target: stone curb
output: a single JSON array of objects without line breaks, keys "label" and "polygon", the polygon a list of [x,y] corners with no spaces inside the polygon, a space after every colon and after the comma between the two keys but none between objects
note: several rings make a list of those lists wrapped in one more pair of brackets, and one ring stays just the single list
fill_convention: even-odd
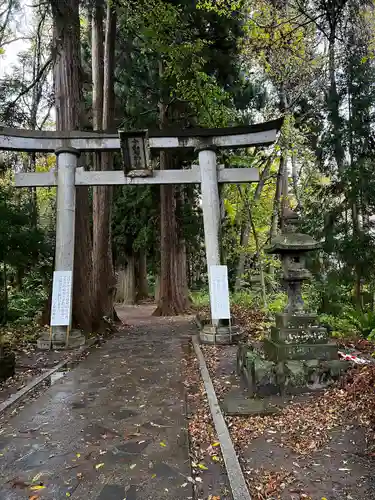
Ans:
[{"label": "stone curb", "polygon": [[36,377],[28,384],[16,393],[10,396],[7,400],[0,404],[0,415],[16,403],[18,402],[30,392],[37,388],[41,384],[53,374],[68,364],[68,363],[73,362],[90,348],[98,342],[98,339],[93,339],[90,343],[90,338],[87,344],[76,353],[72,355],[67,357],[48,371]]},{"label": "stone curb", "polygon": [[16,393],[10,396],[7,400],[0,404],[0,415],[6,410],[25,396],[31,391],[41,384],[44,380],[51,376],[54,373],[66,365],[71,359],[67,358],[66,359],[57,364],[54,368],[51,369],[39,376],[35,378],[28,384]]},{"label": "stone curb", "polygon": [[204,384],[213,420],[220,444],[223,457],[227,473],[233,496],[233,500],[252,500],[250,496],[242,470],[227,427],[217,399],[213,384],[210,377],[199,342],[198,338],[195,334],[192,339],[195,352],[198,359],[201,374]]}]

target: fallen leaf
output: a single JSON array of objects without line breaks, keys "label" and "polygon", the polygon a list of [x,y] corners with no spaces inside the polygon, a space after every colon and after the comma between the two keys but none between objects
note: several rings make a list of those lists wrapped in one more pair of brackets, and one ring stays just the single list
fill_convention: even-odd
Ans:
[{"label": "fallen leaf", "polygon": [[136,466],[136,464],[132,464],[131,466],[130,464],[130,469],[133,470]]},{"label": "fallen leaf", "polygon": [[160,442],[160,446],[162,447],[166,447],[166,444],[164,442]]},{"label": "fallen leaf", "polygon": [[35,491],[44,489],[47,488],[43,485],[34,485],[36,486],[31,486],[30,489],[31,491]]},{"label": "fallen leaf", "polygon": [[97,469],[97,470],[104,466],[104,463],[100,463],[96,465],[95,464],[95,469]]},{"label": "fallen leaf", "polygon": [[199,469],[204,470],[208,470],[208,469],[205,465],[200,463],[201,464],[198,464]]},{"label": "fallen leaf", "polygon": [[37,482],[43,475],[45,473],[41,472],[39,473],[35,476],[34,477],[32,480],[33,483]]}]

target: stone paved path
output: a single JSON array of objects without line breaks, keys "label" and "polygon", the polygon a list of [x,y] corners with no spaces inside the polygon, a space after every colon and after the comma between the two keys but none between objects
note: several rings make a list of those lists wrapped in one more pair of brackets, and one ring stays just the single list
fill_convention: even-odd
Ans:
[{"label": "stone paved path", "polygon": [[[184,354],[184,345],[195,330],[189,319],[150,318],[151,306],[137,308],[121,308],[118,314],[129,326],[91,353],[86,359],[17,415],[6,422],[0,422],[0,500],[39,499],[125,500],[171,499],[179,500],[192,498],[192,488],[187,479],[190,473],[185,413],[185,398],[180,377],[180,362]],[[28,485],[38,486],[40,482],[46,488],[34,491]]]}]

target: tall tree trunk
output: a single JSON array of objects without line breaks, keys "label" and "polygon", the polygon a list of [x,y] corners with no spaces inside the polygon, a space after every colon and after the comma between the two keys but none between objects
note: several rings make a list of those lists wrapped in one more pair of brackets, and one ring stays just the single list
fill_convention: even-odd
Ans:
[{"label": "tall tree trunk", "polygon": [[[280,173],[281,177],[281,194],[280,192],[281,200],[281,204],[279,214],[282,229],[284,226],[284,214],[285,210],[289,207],[289,186],[288,163],[288,149],[290,145],[286,144],[283,148],[281,161],[283,162],[283,167]],[[279,109],[282,114],[285,114],[288,110],[288,97],[286,91],[284,82],[282,82],[280,87],[279,94]]]},{"label": "tall tree trunk", "polygon": [[[54,76],[55,83],[56,129],[60,131],[72,131],[80,128],[82,117],[82,92],[80,46],[79,0],[50,0],[54,24],[54,40],[56,47],[56,56]],[[78,187],[76,194],[76,219],[74,269],[73,300],[73,324],[80,327],[86,333],[91,332],[94,307],[92,291],[92,262],[90,257],[92,250],[92,245],[90,225],[90,208],[87,187]]]},{"label": "tall tree trunk", "polygon": [[245,207],[250,224],[254,239],[255,244],[257,261],[259,268],[260,280],[261,288],[261,292],[263,307],[267,307],[266,287],[265,283],[264,268],[260,245],[257,231],[253,220],[252,213],[252,209],[248,199],[246,195],[244,197],[240,186],[237,186],[239,193]]},{"label": "tall tree trunk", "polygon": [[[238,292],[242,288],[241,283],[245,270],[246,253],[246,249],[248,245],[251,232],[251,222],[249,218],[245,215],[245,221],[241,235],[241,239],[240,243],[241,247],[241,252],[239,256],[236,272],[235,291]],[[269,158],[263,170],[258,184],[255,191],[252,205],[253,204],[257,203],[259,200],[266,181],[270,173],[272,162],[272,158]]]},{"label": "tall tree trunk", "polygon": [[[93,206],[94,210],[93,219],[93,235],[94,241],[93,256],[95,302],[98,322],[104,316],[113,319],[113,307],[115,295],[115,280],[112,257],[111,219],[112,209],[112,199],[113,191],[111,186],[102,186],[94,188]],[[116,14],[116,8],[111,0],[108,0],[107,7],[104,52],[104,70],[103,85],[104,92],[97,94],[98,103],[103,94],[102,118],[99,120],[99,110],[97,110],[97,126],[101,120],[102,129],[110,128],[114,120],[114,74],[115,58]],[[113,170],[113,154],[105,152],[101,154],[101,162],[100,166],[102,170]],[[96,37],[92,37],[100,39],[100,35]]]},{"label": "tall tree trunk", "polygon": [[[160,272],[159,297],[157,309],[152,313],[156,316],[173,316],[185,312],[185,302],[179,278],[179,246],[176,220],[175,185],[161,185],[160,190],[160,199],[161,209],[160,226],[161,263]],[[160,168],[165,170],[168,166],[167,152],[163,151],[160,154]]]},{"label": "tall tree trunk", "polygon": [[282,190],[282,184],[284,176],[284,170],[286,167],[286,160],[284,154],[280,158],[278,174],[277,176],[275,193],[273,205],[273,209],[270,227],[270,240],[272,241],[275,236],[276,236],[277,232],[278,223],[280,218]]},{"label": "tall tree trunk", "polygon": [[103,126],[103,103],[104,81],[104,50],[103,9],[103,0],[96,0],[93,8],[92,17],[92,26],[91,33],[92,37],[91,41],[92,69],[92,77],[93,85],[92,98],[93,120],[93,130],[101,130]]},{"label": "tall tree trunk", "polygon": [[158,305],[160,298],[160,274],[158,274],[155,277],[155,281],[154,296],[154,300]]},{"label": "tall tree trunk", "polygon": [[[181,257],[181,252],[180,243],[181,239],[176,216],[176,187],[173,185],[160,185],[160,243],[161,257],[159,298],[157,308],[153,314],[156,316],[171,316],[180,314],[186,311],[190,299],[186,295],[186,266],[184,267],[185,271],[185,277],[182,277],[183,267],[179,261]],[[171,153],[164,151],[160,151],[160,170],[168,169],[173,162]],[[164,102],[160,102],[159,106],[160,114],[160,128],[164,128],[167,123],[166,112],[167,108]],[[162,63],[160,63],[160,74],[163,73]]]},{"label": "tall tree trunk", "polygon": [[340,98],[337,90],[336,75],[336,62],[335,53],[336,31],[336,25],[334,22],[331,26],[328,49],[328,56],[329,76],[330,84],[327,97],[328,118],[331,123],[333,136],[334,154],[338,170],[342,172],[344,165],[345,154],[342,142],[342,135],[340,114],[339,110],[340,106]]},{"label": "tall tree trunk", "polygon": [[293,152],[291,156],[292,168],[292,177],[293,189],[294,195],[297,201],[297,205],[299,208],[301,203],[300,200],[298,190],[298,180],[297,161],[296,154]]},{"label": "tall tree trunk", "polygon": [[140,250],[137,255],[136,264],[136,301],[138,302],[148,298],[149,294],[148,288],[147,273],[147,256],[145,250]]},{"label": "tall tree trunk", "polygon": [[[188,200],[185,186],[181,185],[176,186],[176,214],[180,214],[176,218],[176,222],[178,239],[177,260],[177,266],[178,279],[184,305],[184,309],[187,310],[191,307],[191,301],[189,295],[188,277],[187,260],[187,252],[186,243],[183,232],[183,228],[181,222],[185,203],[188,203]],[[223,213],[225,217],[224,202],[223,204]]]},{"label": "tall tree trunk", "polygon": [[136,302],[136,291],[135,268],[135,259],[133,255],[126,257],[126,265],[119,270],[119,274],[118,278],[116,300],[119,304],[120,303],[131,305]]},{"label": "tall tree trunk", "polygon": [[[3,284],[3,298],[0,302],[2,317],[0,319],[0,326],[4,326],[7,322],[8,316],[9,299],[8,294],[8,288],[7,265],[5,261],[5,260],[3,260],[2,278]],[[0,298],[1,299],[1,295]]]},{"label": "tall tree trunk", "polygon": [[[269,240],[270,238],[271,243],[275,237],[277,233],[278,223],[281,219],[280,214],[281,208],[282,186],[284,175],[284,170],[286,167],[286,160],[284,155],[280,156],[279,168],[276,183],[275,193],[273,205],[273,209],[271,219]],[[268,269],[270,277],[274,275],[274,266],[271,260]]]}]

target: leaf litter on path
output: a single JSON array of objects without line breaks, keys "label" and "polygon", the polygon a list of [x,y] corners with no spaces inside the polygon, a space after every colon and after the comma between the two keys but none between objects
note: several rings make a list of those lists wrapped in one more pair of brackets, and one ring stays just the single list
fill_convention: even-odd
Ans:
[{"label": "leaf litter on path", "polygon": [[[369,446],[366,455],[375,456],[375,367],[370,365],[352,368],[338,385],[318,394],[312,395],[302,402],[292,402],[278,414],[265,416],[247,416],[225,417],[233,441],[238,452],[247,479],[250,492],[255,500],[259,500],[279,498],[282,491],[287,487],[290,492],[295,479],[290,471],[284,470],[275,471],[259,470],[250,470],[243,458],[251,441],[262,436],[267,437],[266,442],[291,450],[304,458],[326,446],[334,429],[343,427],[349,422],[354,422],[365,429]],[[217,369],[228,352],[225,347],[213,346],[202,346],[205,359],[219,400],[228,390],[226,380]],[[252,343],[264,333],[266,321],[260,314],[258,320],[259,325],[255,328],[247,317],[244,326],[248,342]],[[292,498],[309,500],[311,497],[300,488],[295,489],[297,496]],[[243,320],[243,312],[240,307],[235,314]],[[366,344],[365,349],[375,351],[374,345],[370,346]],[[343,471],[348,474],[352,473],[347,470]],[[350,467],[341,467],[342,470]]]}]

